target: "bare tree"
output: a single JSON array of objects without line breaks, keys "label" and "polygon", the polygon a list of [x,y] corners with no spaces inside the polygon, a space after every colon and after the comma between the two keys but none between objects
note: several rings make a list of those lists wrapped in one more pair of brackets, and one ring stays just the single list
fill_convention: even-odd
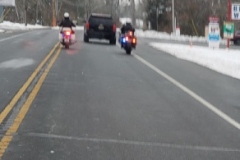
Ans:
[{"label": "bare tree", "polygon": [[[226,20],[227,6],[227,0],[175,0],[175,15],[177,19],[177,23],[181,28],[181,33],[191,35],[204,35],[204,31],[205,25],[209,24],[208,23],[208,17],[211,16],[218,16],[220,20],[220,24],[222,25],[224,20]],[[171,0],[141,0],[141,5],[144,6],[146,11],[148,15],[147,20],[151,22],[153,29],[156,29],[157,27],[156,23],[159,23],[160,29],[162,31],[171,32],[171,20],[172,20],[170,12],[166,12],[166,8],[169,8],[171,5]],[[156,12],[156,8],[159,4],[163,4],[164,8],[163,12],[159,15],[159,19],[157,20]]]}]

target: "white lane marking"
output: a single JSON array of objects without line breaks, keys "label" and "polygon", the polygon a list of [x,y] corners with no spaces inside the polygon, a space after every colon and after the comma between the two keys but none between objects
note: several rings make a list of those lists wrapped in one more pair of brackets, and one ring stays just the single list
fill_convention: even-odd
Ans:
[{"label": "white lane marking", "polygon": [[135,54],[133,54],[134,57],[141,62],[150,68],[163,77],[178,87],[186,93],[202,104],[206,107],[212,111],[220,117],[235,127],[239,130],[240,130],[240,124],[236,121],[223,112],[213,105],[205,100],[201,97],[176,80],[150,63],[141,57]]},{"label": "white lane marking", "polygon": [[97,143],[102,143],[117,144],[132,145],[141,146],[156,147],[160,147],[178,149],[196,150],[203,151],[208,151],[227,152],[240,152],[240,149],[228,148],[215,147],[205,146],[198,146],[188,145],[170,144],[166,143],[148,142],[135,141],[127,140],[109,139],[90,138],[84,137],[77,137],[58,135],[51,134],[37,133],[28,133],[27,136],[43,138],[47,138],[58,139],[68,140],[83,141]]},{"label": "white lane marking", "polygon": [[25,58],[21,58],[19,59],[14,59],[7,61],[3,61],[5,62],[0,63],[0,68],[4,69],[9,68],[15,69],[27,66],[34,64],[34,60],[33,59]]},{"label": "white lane marking", "polygon": [[[21,34],[18,34],[10,37],[4,38],[3,39],[0,39],[0,42],[2,42],[10,39],[13,39],[13,38],[19,37],[27,33],[21,33]],[[28,33],[28,32],[27,32]]]}]

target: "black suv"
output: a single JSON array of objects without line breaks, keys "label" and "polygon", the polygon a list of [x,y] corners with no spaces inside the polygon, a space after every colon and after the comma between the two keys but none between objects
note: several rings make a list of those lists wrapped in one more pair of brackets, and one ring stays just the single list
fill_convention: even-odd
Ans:
[{"label": "black suv", "polygon": [[236,30],[238,31],[235,31],[233,39],[230,40],[233,41],[235,45],[236,45],[240,44],[240,30]]},{"label": "black suv", "polygon": [[89,17],[89,18],[84,27],[84,42],[89,42],[89,39],[104,39],[109,40],[109,43],[115,45],[116,43],[116,25],[113,20],[111,16],[112,15],[102,14],[92,13]]}]

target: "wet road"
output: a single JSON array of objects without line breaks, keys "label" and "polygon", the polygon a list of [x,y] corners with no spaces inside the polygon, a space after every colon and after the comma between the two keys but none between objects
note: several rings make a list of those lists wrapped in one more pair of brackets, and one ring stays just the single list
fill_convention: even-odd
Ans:
[{"label": "wet road", "polygon": [[[93,160],[97,159],[104,160],[113,160],[131,159],[144,160],[174,159],[183,160],[189,159],[200,160],[204,159],[209,160],[240,160],[240,131],[238,127],[240,120],[240,81],[215,72],[190,62],[178,59],[148,46],[150,39],[139,39],[139,44],[133,55],[127,55],[117,46],[112,46],[103,41],[94,41],[87,43],[82,42],[83,32],[78,30],[77,35],[78,42],[66,50],[58,46],[57,31],[47,30],[39,30],[30,32],[14,33],[8,36],[0,33],[0,110],[1,134],[0,155],[3,160],[16,160],[20,159],[29,160],[35,159],[44,160],[57,160],[76,159]],[[168,43],[177,43],[172,41]]]}]

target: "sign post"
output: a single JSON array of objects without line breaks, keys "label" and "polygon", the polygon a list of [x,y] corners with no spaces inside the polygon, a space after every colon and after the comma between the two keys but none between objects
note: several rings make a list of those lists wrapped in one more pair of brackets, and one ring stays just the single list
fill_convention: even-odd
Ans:
[{"label": "sign post", "polygon": [[[230,22],[232,18],[231,17],[232,10],[231,5],[231,3],[232,5],[231,0],[228,0],[228,21]],[[227,39],[227,48],[230,48],[230,39]]]},{"label": "sign post", "polygon": [[208,42],[210,48],[219,48],[220,44],[220,34],[219,19],[216,17],[209,17],[209,27]]}]

